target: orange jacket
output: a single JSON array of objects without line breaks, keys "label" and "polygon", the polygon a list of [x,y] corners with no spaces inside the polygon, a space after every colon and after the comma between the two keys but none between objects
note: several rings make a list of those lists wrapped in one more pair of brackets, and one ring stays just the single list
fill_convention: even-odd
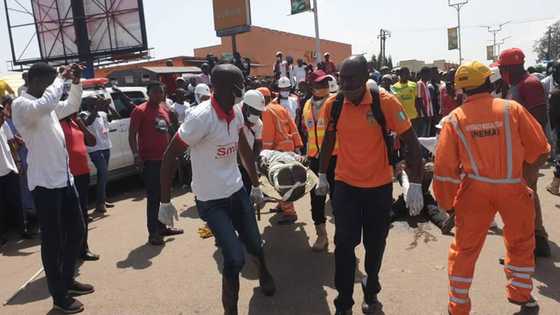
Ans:
[{"label": "orange jacket", "polygon": [[523,162],[533,163],[543,154],[550,152],[550,148],[541,126],[524,107],[514,101],[506,101],[502,99],[494,99],[488,92],[469,96],[465,104],[451,112],[446,118],[438,141],[436,153],[433,188],[437,201],[441,208],[448,210],[454,207],[459,190],[462,186],[465,177],[475,181],[501,186],[524,183],[523,178]]},{"label": "orange jacket", "polygon": [[263,135],[262,140],[264,149],[276,150],[283,152],[293,152],[303,146],[302,140],[298,132],[295,122],[290,116],[289,112],[282,106],[276,103],[270,103],[266,108],[266,109],[262,116],[263,124]]}]

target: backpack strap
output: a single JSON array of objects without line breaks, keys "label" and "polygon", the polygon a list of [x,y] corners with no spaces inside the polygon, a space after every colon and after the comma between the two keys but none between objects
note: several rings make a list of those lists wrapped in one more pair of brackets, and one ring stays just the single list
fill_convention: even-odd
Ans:
[{"label": "backpack strap", "polygon": [[380,94],[378,89],[372,89],[370,90],[372,97],[372,103],[371,107],[372,113],[376,121],[378,122],[382,129],[382,130],[384,134],[387,130],[386,124],[386,120],[382,111],[381,108]]},{"label": "backpack strap", "polygon": [[337,125],[343,106],[344,100],[344,96],[342,92],[339,92],[336,96],[336,98],[331,109],[331,113],[330,122],[328,128],[328,130],[332,130],[337,131]]}]

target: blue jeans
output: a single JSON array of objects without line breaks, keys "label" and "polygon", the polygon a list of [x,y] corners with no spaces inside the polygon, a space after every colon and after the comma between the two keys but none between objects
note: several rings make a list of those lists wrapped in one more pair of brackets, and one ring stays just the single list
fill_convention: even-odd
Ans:
[{"label": "blue jeans", "polygon": [[106,197],[106,188],[108,177],[108,168],[110,156],[110,150],[99,150],[101,151],[96,151],[89,154],[93,164],[95,165],[97,171],[96,200],[96,205],[105,205]]},{"label": "blue jeans", "polygon": [[230,278],[238,276],[245,262],[243,246],[244,244],[248,253],[254,256],[260,256],[262,253],[262,241],[256,220],[255,214],[255,210],[250,202],[248,193],[243,188],[228,198],[206,201],[196,201],[197,208],[200,216],[208,225],[215,237],[222,252],[224,264],[223,276]]}]

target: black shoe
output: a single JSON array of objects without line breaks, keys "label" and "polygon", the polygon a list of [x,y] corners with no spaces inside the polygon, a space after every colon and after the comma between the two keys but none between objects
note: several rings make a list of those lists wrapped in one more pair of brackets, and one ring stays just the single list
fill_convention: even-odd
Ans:
[{"label": "black shoe", "polygon": [[24,239],[29,240],[34,239],[37,235],[37,233],[27,229],[22,232],[21,233],[21,238]]},{"label": "black shoe", "polygon": [[69,287],[68,292],[69,296],[78,296],[90,294],[94,292],[95,292],[95,290],[93,286],[88,284],[84,284],[74,280],[73,284]]},{"label": "black shoe", "polygon": [[547,239],[541,236],[535,236],[535,249],[534,254],[535,252],[535,257],[547,258],[551,256],[551,250]]},{"label": "black shoe", "polygon": [[297,220],[298,219],[297,215],[283,215],[283,217],[279,220],[277,222],[278,225],[289,225],[294,224]]},{"label": "black shoe", "polygon": [[452,230],[455,226],[455,216],[456,215],[452,214],[443,222],[441,229],[442,234],[446,235],[450,235]]},{"label": "black shoe", "polygon": [[164,245],[164,241],[162,236],[160,235],[150,235],[148,241],[149,244],[155,246],[162,246]]},{"label": "black shoe", "polygon": [[74,314],[79,313],[84,311],[84,307],[82,303],[76,299],[69,297],[64,301],[60,303],[55,302],[54,307],[54,309],[63,313],[64,314]]},{"label": "black shoe", "polygon": [[528,301],[524,302],[519,302],[508,299],[509,302],[513,304],[521,306],[522,310],[525,309],[534,309],[539,307],[538,303],[532,296]]},{"label": "black shoe", "polygon": [[87,250],[87,251],[83,253],[80,257],[81,260],[86,261],[96,261],[100,259],[100,256],[91,252],[92,251]]},{"label": "black shoe", "polygon": [[[363,314],[377,314],[382,311],[383,306],[379,301],[376,293],[372,298],[368,300],[364,300],[362,304],[362,310]],[[361,282],[362,289],[365,297],[367,296],[366,291],[367,281],[367,277],[364,277]]]},{"label": "black shoe", "polygon": [[352,315],[352,311],[351,309],[349,310],[343,310],[345,311],[340,310],[336,310],[335,315]]},{"label": "black shoe", "polygon": [[183,234],[185,232],[181,229],[171,228],[166,228],[161,231],[161,236],[170,236]]}]

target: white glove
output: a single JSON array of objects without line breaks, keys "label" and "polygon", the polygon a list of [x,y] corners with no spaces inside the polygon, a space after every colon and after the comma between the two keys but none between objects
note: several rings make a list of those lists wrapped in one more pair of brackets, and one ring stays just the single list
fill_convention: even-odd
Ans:
[{"label": "white glove", "polygon": [[419,215],[422,210],[424,206],[424,202],[422,190],[422,185],[417,183],[410,183],[410,186],[405,195],[405,200],[410,216],[414,217]]},{"label": "white glove", "polygon": [[327,175],[323,173],[319,173],[318,175],[319,181],[315,189],[315,194],[319,196],[326,196],[329,191],[330,188],[329,183],[327,177]]},{"label": "white glove", "polygon": [[160,206],[158,215],[158,219],[159,221],[167,226],[169,226],[173,227],[174,225],[174,219],[177,220],[179,219],[177,210],[176,210],[175,206],[171,203],[160,203]]},{"label": "white glove", "polygon": [[252,202],[258,206],[262,205],[264,202],[264,196],[260,188],[260,186],[253,186],[251,190],[250,197]]}]

